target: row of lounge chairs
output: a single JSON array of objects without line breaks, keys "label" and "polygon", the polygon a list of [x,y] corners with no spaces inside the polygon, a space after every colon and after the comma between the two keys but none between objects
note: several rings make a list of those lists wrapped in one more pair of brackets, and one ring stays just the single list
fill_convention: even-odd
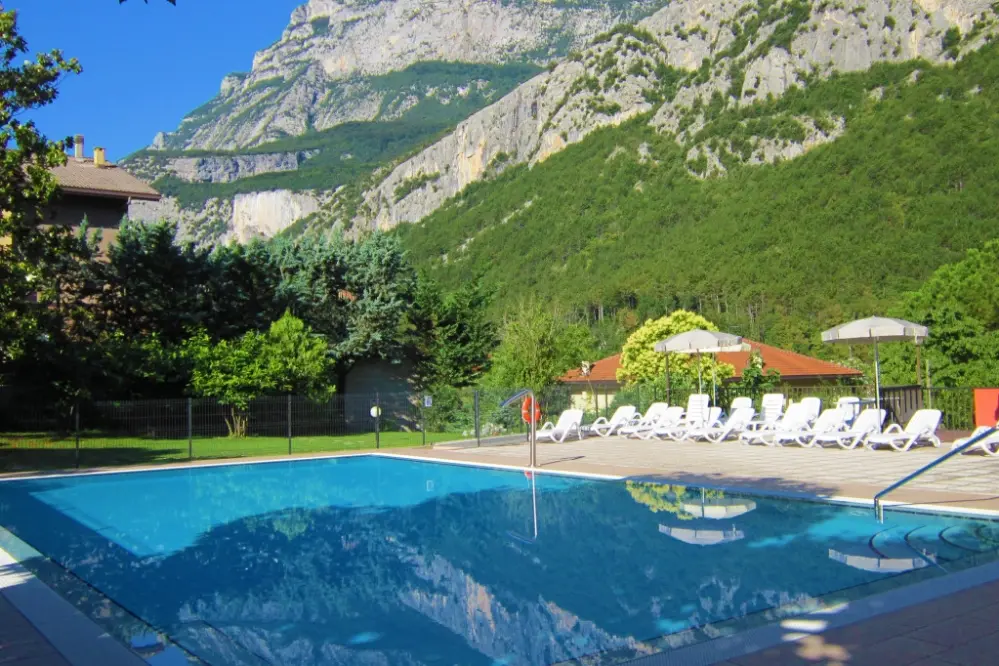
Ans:
[{"label": "row of lounge chairs", "polygon": [[[894,423],[882,431],[886,410],[870,408],[861,410],[859,400],[853,397],[841,398],[834,407],[823,410],[820,398],[808,397],[786,406],[783,394],[768,394],[763,397],[760,412],[756,411],[750,398],[741,397],[733,400],[728,416],[724,420],[720,407],[710,407],[708,394],[694,394],[689,397],[686,408],[654,402],[642,416],[634,406],[620,406],[610,418],[602,417],[588,425],[582,425],[583,411],[578,409],[565,410],[556,423],[546,422],[537,433],[538,439],[562,442],[572,434],[581,439],[589,435],[605,437],[613,435],[649,439],[721,441],[731,439],[747,444],[778,446],[790,444],[811,448],[833,445],[846,449],[887,447],[905,452],[918,444],[941,445],[936,433],[942,417],[940,410],[924,409],[916,411],[904,428]],[[993,455],[999,455],[999,434],[995,442],[983,447]]]}]

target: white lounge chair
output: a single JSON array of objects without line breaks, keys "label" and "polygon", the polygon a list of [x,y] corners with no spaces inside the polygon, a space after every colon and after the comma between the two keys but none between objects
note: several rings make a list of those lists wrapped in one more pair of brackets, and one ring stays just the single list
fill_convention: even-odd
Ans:
[{"label": "white lounge chair", "polygon": [[751,407],[741,407],[734,409],[724,423],[693,430],[687,433],[687,437],[691,439],[702,439],[717,443],[733,436],[737,436],[744,431],[748,424],[753,418],[756,411]]},{"label": "white lounge chair", "polygon": [[750,422],[749,429],[756,430],[768,429],[774,426],[779,420],[784,412],[785,404],[785,396],[782,394],[775,393],[764,395],[761,402],[761,412],[759,418]]},{"label": "white lounge chair", "polygon": [[779,421],[768,428],[752,431],[746,431],[740,435],[740,441],[747,444],[760,443],[773,446],[779,437],[792,433],[798,433],[808,428],[808,409],[800,403],[791,403]]},{"label": "white lounge chair", "polygon": [[812,441],[813,445],[820,446],[827,443],[835,444],[845,449],[854,449],[862,443],[871,434],[880,433],[886,414],[884,409],[869,408],[862,411],[853,422],[849,429],[817,435]]},{"label": "white lounge chair", "polygon": [[[795,443],[807,448],[818,446],[813,440],[819,435],[823,435],[842,430],[846,424],[846,413],[836,408],[824,410],[814,421],[811,426],[798,431],[789,431],[777,432],[772,443],[779,446],[785,443]],[[802,403],[802,408],[809,414],[809,407]]]},{"label": "white lounge chair", "polygon": [[822,409],[822,402],[820,398],[816,397],[805,397],[799,403],[805,408],[807,415],[807,419],[809,423],[813,422],[820,416]]},{"label": "white lounge chair", "polygon": [[634,405],[626,405],[617,408],[609,421],[606,417],[600,417],[591,424],[584,427],[584,433],[594,433],[602,437],[606,437],[614,433],[620,428],[636,421],[637,409]]},{"label": "white lounge chair", "polygon": [[693,438],[692,433],[705,429],[720,426],[722,422],[722,409],[719,407],[709,407],[706,413],[702,419],[692,418],[688,419],[686,418],[672,431],[664,435],[672,440],[677,441]]},{"label": "white lounge chair", "polygon": [[667,427],[661,426],[656,427],[652,432],[655,437],[679,440],[687,430],[693,427],[703,427],[707,425],[707,421],[710,398],[707,394],[691,394],[688,399],[687,407],[681,420],[677,423]]},{"label": "white lounge chair", "polygon": [[729,414],[733,414],[737,409],[754,408],[753,403],[751,398],[743,396],[741,397],[737,397],[733,399],[731,404]]},{"label": "white lounge chair", "polygon": [[[630,424],[623,426],[618,429],[618,434],[621,435],[629,436],[645,432],[652,428],[666,411],[669,407],[667,402],[655,402],[650,405],[643,416]],[[682,415],[682,409],[679,409],[680,414]]]},{"label": "white lounge chair", "polygon": [[882,433],[868,436],[865,441],[865,447],[872,450],[881,445],[887,445],[897,451],[906,451],[919,443],[924,442],[938,448],[941,443],[935,433],[941,421],[942,415],[941,410],[931,409],[919,409],[913,415],[903,429],[897,424],[892,424]]},{"label": "white lounge chair", "polygon": [[854,396],[846,396],[838,398],[836,405],[836,408],[844,411],[847,415],[847,420],[852,424],[859,415],[860,413],[860,401],[858,397]]},{"label": "white lounge chair", "polygon": [[557,423],[547,422],[536,432],[536,440],[549,439],[552,441],[561,443],[565,441],[569,434],[575,433],[580,440],[583,438],[582,424],[583,416],[583,410],[579,409],[570,409],[562,412],[558,419]]},{"label": "white lounge chair", "polygon": [[[683,421],[684,409],[679,406],[672,406],[665,409],[650,427],[630,433],[641,437],[645,439],[651,439],[657,430],[667,431],[675,427]],[[632,426],[631,427],[638,428],[638,426]]]},{"label": "white lounge chair", "polygon": [[[969,453],[982,452],[990,456],[999,456],[999,430],[997,432],[987,436],[971,446],[962,453],[966,454]],[[955,449],[988,432],[993,427],[987,426],[979,426],[969,437],[959,438],[952,443],[952,449]]]}]

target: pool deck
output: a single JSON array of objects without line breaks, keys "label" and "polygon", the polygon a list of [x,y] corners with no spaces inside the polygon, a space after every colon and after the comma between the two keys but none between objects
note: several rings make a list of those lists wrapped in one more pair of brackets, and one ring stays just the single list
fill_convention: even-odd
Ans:
[{"label": "pool deck", "polygon": [[[592,438],[538,446],[538,468],[551,471],[658,480],[802,497],[870,500],[876,492],[950,449],[946,444],[940,449],[923,448],[906,452],[747,446],[732,442],[717,444]],[[994,666],[999,660],[999,582],[990,582],[828,630],[783,632],[772,648],[764,644],[726,660],[666,659],[662,663],[716,664],[720,666],[806,665],[845,666]],[[957,457],[917,479],[890,497],[892,501],[949,510],[999,513],[999,459],[970,455]],[[0,584],[0,666],[76,666],[89,661],[65,648],[58,650],[14,604]],[[398,449],[382,453],[470,464],[526,467],[530,456],[526,444],[486,447],[439,445],[432,449]],[[201,461],[189,465],[216,464],[221,461]]]}]

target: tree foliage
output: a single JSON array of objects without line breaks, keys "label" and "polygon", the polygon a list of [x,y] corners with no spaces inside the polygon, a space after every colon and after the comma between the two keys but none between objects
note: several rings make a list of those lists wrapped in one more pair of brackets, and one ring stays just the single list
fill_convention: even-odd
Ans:
[{"label": "tree foliage", "polygon": [[764,360],[758,351],[754,350],[750,354],[748,361],[742,372],[740,380],[735,384],[740,395],[758,399],[763,395],[777,390],[781,380],[780,372],[775,369],[764,370]]},{"label": "tree foliage", "polygon": [[196,396],[216,398],[220,404],[232,407],[227,422],[231,436],[246,435],[246,410],[253,399],[268,393],[295,393],[320,398],[333,390],[327,344],[291,313],[286,314],[273,323],[265,335],[251,330],[235,340],[222,340],[214,342],[202,329],[184,342],[183,353],[192,361],[191,390]]},{"label": "tree foliage", "polygon": [[[848,353],[843,347],[822,344],[817,332],[853,318],[889,310],[906,291],[916,289],[935,269],[994,237],[999,219],[994,203],[999,197],[999,85],[999,46],[992,44],[946,68],[919,62],[877,65],[868,71],[840,74],[772,99],[722,110],[704,128],[699,141],[721,145],[738,139],[749,121],[801,116],[844,119],[844,135],[793,160],[758,166],[731,164],[725,177],[696,178],[687,170],[686,146],[648,126],[648,116],[602,130],[535,165],[511,167],[493,179],[476,183],[418,224],[400,226],[398,232],[417,264],[446,286],[456,285],[481,272],[486,285],[503,286],[493,307],[497,313],[514,306],[517,294],[530,293],[578,312],[635,310],[643,320],[681,307],[698,312],[728,331],[805,353],[827,357]],[[871,90],[884,92],[877,101]]]},{"label": "tree foliage", "polygon": [[[60,226],[45,228],[38,225],[56,191],[56,182],[49,169],[65,163],[65,150],[72,145],[71,140],[51,141],[39,132],[33,122],[20,120],[24,113],[51,104],[57,94],[57,84],[63,76],[81,72],[76,59],[66,59],[59,50],[36,54],[33,60],[18,62],[28,51],[28,44],[18,31],[16,11],[3,11],[0,6],[0,173],[0,239],[0,250],[0,363],[16,360],[30,346],[36,344],[42,335],[62,335],[63,325],[54,313],[45,313],[51,302],[34,297],[37,292],[63,295],[53,275],[63,253],[86,254],[91,248]],[[64,302],[58,314],[64,314],[70,304]],[[66,294],[74,306],[78,299]]]},{"label": "tree foliage", "polygon": [[[999,241],[993,240],[978,248],[969,250],[963,260],[939,268],[917,291],[908,293],[893,311],[893,315],[927,325],[930,333],[922,351],[922,360],[928,360],[932,371],[932,384],[940,386],[995,386],[999,380],[999,282],[995,279],[999,272]],[[883,346],[883,375],[887,383],[914,383],[916,378],[916,349],[906,342]]]},{"label": "tree foliage", "polygon": [[514,312],[507,316],[502,326],[501,341],[492,356],[492,368],[488,380],[494,386],[508,388],[528,388],[538,391],[551,385],[570,368],[579,367],[582,362],[592,360],[592,337],[587,326],[569,323],[548,307],[535,301],[524,301]]},{"label": "tree foliage", "polygon": [[470,386],[480,381],[491,366],[490,354],[498,342],[496,325],[485,316],[492,295],[476,280],[449,294],[442,293],[439,287],[427,278],[422,278],[417,289],[416,304],[411,320],[417,361],[414,380],[419,388]]},{"label": "tree foliage", "polygon": [[654,345],[658,342],[677,334],[697,329],[717,331],[718,327],[703,317],[687,310],[677,310],[661,318],[647,321],[629,336],[622,350],[620,366],[617,372],[618,380],[627,383],[660,383],[664,381],[668,362],[671,385],[691,385],[697,377],[699,364],[703,375],[711,377],[713,372],[716,379],[724,379],[732,376],[735,370],[730,364],[716,363],[710,355],[704,355],[698,360],[697,356],[677,354],[666,354],[654,351]]}]

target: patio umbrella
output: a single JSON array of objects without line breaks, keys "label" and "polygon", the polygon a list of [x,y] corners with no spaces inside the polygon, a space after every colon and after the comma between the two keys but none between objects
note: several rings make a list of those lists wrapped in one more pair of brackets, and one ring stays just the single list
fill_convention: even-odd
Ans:
[{"label": "patio umbrella", "polygon": [[878,346],[880,342],[912,342],[917,345],[922,343],[928,336],[928,327],[901,319],[878,317],[871,317],[842,324],[821,333],[822,341],[827,343],[874,344],[876,401],[877,409],[881,409],[880,390],[880,367]]},{"label": "patio umbrella", "polygon": [[727,498],[705,500],[700,503],[693,502],[680,504],[683,511],[692,515],[696,518],[701,518],[717,520],[737,517],[756,509],[756,503],[751,500]]},{"label": "patio umbrella", "polygon": [[701,353],[712,353],[744,351],[745,347],[740,336],[719,332],[698,329],[694,329],[657,342],[654,346],[655,352],[666,353],[696,354],[698,361],[698,392],[702,391],[701,367],[699,362]]},{"label": "patio umbrella", "polygon": [[685,543],[702,546],[726,543],[739,540],[745,537],[745,533],[734,527],[730,530],[721,530],[709,529],[703,530],[688,528],[673,527],[666,525],[660,524],[658,528],[659,532]]},{"label": "patio umbrella", "polygon": [[833,549],[829,549],[829,558],[833,560],[864,571],[883,573],[900,573],[928,566],[929,560],[921,557],[901,558],[892,558],[877,556],[872,553],[850,554]]}]

